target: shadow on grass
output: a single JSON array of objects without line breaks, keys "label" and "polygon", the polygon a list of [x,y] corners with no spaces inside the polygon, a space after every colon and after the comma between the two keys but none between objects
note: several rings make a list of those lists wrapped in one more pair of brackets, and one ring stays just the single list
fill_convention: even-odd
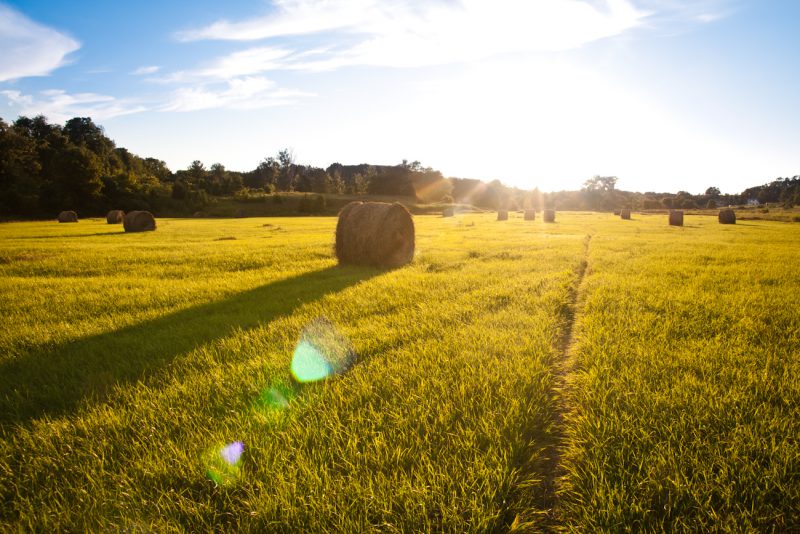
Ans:
[{"label": "shadow on grass", "polygon": [[70,413],[83,401],[101,401],[115,385],[136,381],[167,365],[177,356],[216,339],[226,337],[238,328],[248,329],[289,314],[298,307],[377,275],[380,271],[368,268],[338,266],[303,274],[230,296],[222,300],[196,306],[114,331],[88,337],[53,347],[45,348],[0,364],[0,428],[0,435],[14,426],[45,415],[56,416]]}]

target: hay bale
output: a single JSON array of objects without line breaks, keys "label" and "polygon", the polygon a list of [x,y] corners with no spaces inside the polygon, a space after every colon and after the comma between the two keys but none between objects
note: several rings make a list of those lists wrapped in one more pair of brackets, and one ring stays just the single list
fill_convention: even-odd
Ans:
[{"label": "hay bale", "polygon": [[533,209],[528,209],[524,210],[524,220],[535,220],[536,211]]},{"label": "hay bale", "polygon": [[154,231],[156,228],[156,222],[154,217],[149,211],[132,211],[125,215],[123,221],[123,225],[125,232],[131,232]]},{"label": "hay bale", "polygon": [[118,224],[122,223],[125,215],[125,212],[121,210],[112,210],[107,213],[107,224]]},{"label": "hay bale", "polygon": [[500,221],[504,221],[508,220],[508,211],[506,210],[498,210],[497,213],[497,220]]},{"label": "hay bale", "polygon": [[554,209],[545,209],[543,212],[543,218],[544,222],[548,222],[551,223],[555,222],[555,214],[556,214]]},{"label": "hay bale", "polygon": [[455,211],[453,207],[450,207],[443,210],[442,217],[452,217],[455,215]]},{"label": "hay bale", "polygon": [[718,216],[718,220],[720,224],[736,224],[736,215],[733,209],[724,209],[719,212]]},{"label": "hay bale", "polygon": [[57,219],[59,223],[78,222],[78,217],[76,212],[72,211],[61,211],[58,216]]},{"label": "hay bale", "polygon": [[618,216],[620,216],[621,212],[621,210],[613,210],[613,215]]},{"label": "hay bale", "polygon": [[671,210],[669,214],[669,225],[676,226],[683,226],[684,212],[681,210]]},{"label": "hay bale", "polygon": [[335,253],[340,263],[390,268],[404,265],[413,259],[415,244],[415,231],[412,216],[405,207],[400,204],[355,201],[348,204],[340,211],[336,230]]},{"label": "hay bale", "polygon": [[621,209],[619,212],[621,219],[626,220],[630,220],[631,218],[631,210],[629,209]]}]

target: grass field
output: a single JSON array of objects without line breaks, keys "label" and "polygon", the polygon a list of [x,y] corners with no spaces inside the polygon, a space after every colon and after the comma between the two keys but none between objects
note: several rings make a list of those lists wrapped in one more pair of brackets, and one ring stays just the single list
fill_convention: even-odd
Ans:
[{"label": "grass field", "polygon": [[[248,531],[355,531],[658,530],[788,530],[800,528],[800,275],[796,269],[800,225],[757,220],[721,227],[714,218],[688,215],[684,228],[667,227],[663,214],[622,221],[608,214],[559,213],[556,223],[493,220],[491,213],[449,218],[417,216],[417,255],[411,265],[392,271],[337,266],[331,254],[335,218],[159,219],[156,233],[126,234],[101,220],[0,224],[0,526],[7,530]],[[309,346],[347,362],[321,381],[298,381],[298,360]]]}]

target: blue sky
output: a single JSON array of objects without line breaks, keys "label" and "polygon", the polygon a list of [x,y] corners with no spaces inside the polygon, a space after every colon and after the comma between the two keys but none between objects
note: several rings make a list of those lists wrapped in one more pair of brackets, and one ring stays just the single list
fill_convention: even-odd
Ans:
[{"label": "blue sky", "polygon": [[783,176],[800,175],[800,31],[800,2],[793,0],[427,0],[325,0],[149,2],[50,1],[0,2],[0,117],[8,121],[41,113],[58,123],[74,116],[91,116],[114,141],[136,153],[165,160],[174,171],[196,159],[246,171],[286,146],[292,149],[298,162],[326,166],[333,162],[393,164],[403,159],[418,160],[451,176],[498,179],[510,185],[547,190],[575,189],[593,175],[617,175],[622,190],[702,192],[711,185],[730,193]]}]

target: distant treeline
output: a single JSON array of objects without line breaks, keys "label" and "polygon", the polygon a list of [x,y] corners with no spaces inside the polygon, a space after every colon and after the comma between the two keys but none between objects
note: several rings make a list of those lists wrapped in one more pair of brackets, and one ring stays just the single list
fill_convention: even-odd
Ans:
[{"label": "distant treeline", "polygon": [[87,215],[101,215],[111,209],[146,209],[159,213],[188,214],[202,209],[217,197],[232,197],[247,200],[260,195],[294,191],[320,194],[375,195],[409,198],[422,203],[461,203],[489,209],[543,208],[603,210],[625,207],[638,209],[697,208],[753,202],[779,202],[787,205],[800,204],[800,176],[778,179],[766,185],[750,188],[737,195],[722,195],[717,187],[709,187],[703,195],[693,195],[683,191],[676,193],[636,193],[616,190],[616,177],[594,177],[586,181],[582,190],[547,193],[510,188],[495,180],[487,183],[476,179],[446,178],[437,170],[404,160],[398,165],[345,165],[334,163],[325,169],[296,163],[289,149],[266,158],[252,171],[242,172],[227,170],[220,162],[207,167],[197,159],[185,170],[171,171],[163,161],[153,158],[142,158],[120,147],[105,135],[103,128],[86,117],[75,117],[63,125],[51,124],[42,116],[31,118],[22,116],[10,125],[0,118],[0,215],[7,217],[51,217],[60,210],[75,210]]}]

